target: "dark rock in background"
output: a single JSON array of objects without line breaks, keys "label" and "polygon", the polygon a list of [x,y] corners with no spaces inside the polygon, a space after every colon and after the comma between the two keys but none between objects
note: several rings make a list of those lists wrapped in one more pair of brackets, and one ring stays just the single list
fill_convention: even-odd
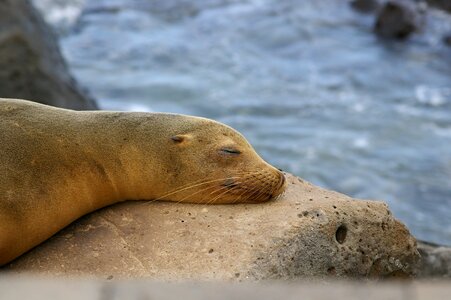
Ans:
[{"label": "dark rock in background", "polygon": [[351,6],[356,10],[363,13],[372,13],[376,11],[380,8],[381,5],[380,1],[376,0],[354,0],[351,2]]},{"label": "dark rock in background", "polygon": [[444,37],[443,40],[446,45],[451,46],[451,32],[450,34]]},{"label": "dark rock in background", "polygon": [[377,17],[374,29],[376,33],[383,37],[389,38],[404,39],[406,38],[414,32],[421,29],[421,22],[422,17],[418,6],[411,2],[396,0],[392,0],[386,2],[380,11]]},{"label": "dark rock in background", "polygon": [[60,52],[56,38],[54,34],[31,4],[25,0],[5,0],[0,2],[0,97],[7,98],[22,98],[50,105],[74,109],[97,109],[96,103],[81,91],[69,73],[67,66]]},{"label": "dark rock in background", "polygon": [[451,247],[442,246],[430,243],[424,242],[418,242],[417,246],[421,257],[419,268],[417,272],[418,277],[427,278],[435,277],[442,278],[451,278]]},{"label": "dark rock in background", "polygon": [[426,0],[426,2],[430,5],[446,11],[451,12],[451,1],[449,0]]}]

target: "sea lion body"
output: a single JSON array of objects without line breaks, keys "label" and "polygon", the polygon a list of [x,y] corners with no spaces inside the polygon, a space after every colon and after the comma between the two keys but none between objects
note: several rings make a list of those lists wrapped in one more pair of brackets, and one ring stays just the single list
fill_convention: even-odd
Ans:
[{"label": "sea lion body", "polygon": [[123,200],[168,200],[181,202],[216,203],[262,202],[282,194],[286,182],[282,173],[262,160],[244,138],[230,127],[208,119],[183,115],[154,113],[87,111],[75,111],[51,107],[23,100],[0,99],[0,265],[5,264],[48,238],[78,218],[97,209]]}]

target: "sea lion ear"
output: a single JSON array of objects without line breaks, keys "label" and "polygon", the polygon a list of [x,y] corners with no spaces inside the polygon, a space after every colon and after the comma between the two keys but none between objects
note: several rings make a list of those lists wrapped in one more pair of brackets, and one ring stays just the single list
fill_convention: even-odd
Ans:
[{"label": "sea lion ear", "polygon": [[186,134],[178,134],[180,135],[175,135],[171,137],[171,140],[176,144],[180,144],[189,141],[191,138],[191,136]]}]

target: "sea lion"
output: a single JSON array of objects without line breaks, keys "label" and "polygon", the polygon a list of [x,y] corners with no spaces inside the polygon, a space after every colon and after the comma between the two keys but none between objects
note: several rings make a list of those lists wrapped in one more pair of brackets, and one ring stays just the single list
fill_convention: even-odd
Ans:
[{"label": "sea lion", "polygon": [[269,200],[281,194],[286,186],[284,175],[261,158],[241,134],[224,124],[204,118],[176,114],[96,111],[76,111],[52,107],[23,100],[0,98],[0,265],[4,265],[45,240],[78,218],[97,209],[125,200],[165,200],[196,203],[257,203]]}]

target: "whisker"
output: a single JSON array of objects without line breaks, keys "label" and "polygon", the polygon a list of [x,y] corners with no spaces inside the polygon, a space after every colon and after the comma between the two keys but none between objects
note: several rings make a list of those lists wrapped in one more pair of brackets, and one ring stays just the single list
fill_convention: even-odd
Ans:
[{"label": "whisker", "polygon": [[212,188],[214,188],[217,186],[210,186],[206,188],[204,188],[193,193],[187,196],[186,196],[180,200],[175,203],[180,203],[200,193],[208,190]]},{"label": "whisker", "polygon": [[[261,192],[260,187],[261,186],[255,186],[255,187],[249,190],[249,192],[253,192],[249,194],[248,197],[243,199],[243,202],[248,201],[250,198],[255,197],[256,197],[257,200]],[[258,196],[255,196],[256,195]]]},{"label": "whisker", "polygon": [[[190,186],[185,185],[180,188],[179,188],[164,195],[155,199],[149,200],[147,203],[150,201],[152,202],[156,201],[161,200],[167,197],[185,190],[189,189],[203,185],[215,182],[223,181],[232,178],[240,178],[238,177],[228,177],[220,179],[206,181],[195,184],[191,184]],[[198,181],[200,180],[196,181],[194,182],[200,182]]]},{"label": "whisker", "polygon": [[[212,198],[205,203],[203,204],[207,205],[212,204],[217,198],[217,197],[222,195],[223,193],[220,194]],[[225,189],[225,187],[221,188],[220,188],[210,193],[211,194],[220,192],[220,191]]]},{"label": "whisker", "polygon": [[[212,188],[214,188],[217,186],[212,186],[200,190],[194,193],[183,198],[176,203],[179,203],[190,198],[195,195],[205,191]],[[224,189],[228,189],[232,190],[230,188],[226,186],[222,186],[210,193],[210,195],[217,192],[222,190]]]},{"label": "whisker", "polygon": [[[274,192],[277,188],[278,184],[271,184],[271,186],[269,190],[265,191],[262,195],[262,197],[265,193],[268,197],[269,195],[269,199],[270,197],[271,199]],[[271,183],[273,183],[272,180]]]},{"label": "whisker", "polygon": [[241,185],[240,187],[241,182],[235,182],[235,185],[232,187],[224,187],[215,191],[210,193],[210,195],[214,193],[216,193],[222,190],[222,189],[226,189],[227,190],[214,198],[208,201],[206,204],[209,204],[215,201],[221,196],[227,192],[230,192],[239,189],[241,189]]},{"label": "whisker", "polygon": [[226,193],[238,188],[239,187],[233,187],[233,188],[225,190],[225,191],[218,195],[214,198],[207,202],[207,204],[215,204],[213,203],[223,195]]},{"label": "whisker", "polygon": [[249,189],[244,189],[244,190],[237,198],[233,203],[238,203],[238,201],[242,202],[246,202],[250,197],[249,195],[247,198],[241,199],[241,198],[244,194],[252,192],[252,194],[251,194],[252,196],[254,192],[253,191],[259,188],[258,186],[254,186],[253,188]]},{"label": "whisker", "polygon": [[[254,172],[238,172],[235,174],[233,174],[237,176],[229,176],[224,178],[211,180],[201,181],[205,179],[197,180],[187,184],[183,185],[183,186],[155,199],[149,200],[145,202],[146,205],[155,201],[163,200],[172,195],[191,189],[202,186],[208,184],[216,182],[224,181],[228,179],[240,179],[244,177],[251,179],[258,180],[255,176],[260,174],[259,170]],[[244,190],[237,198],[233,203],[240,201],[246,201],[253,197],[257,199],[263,195],[264,195],[264,192],[260,191],[259,192],[260,186],[256,186],[248,190]],[[243,182],[236,182],[237,187],[221,187],[211,192],[210,191],[210,195],[217,193],[224,189],[228,189],[223,192],[206,203],[208,204],[214,202],[218,199],[224,194],[231,191],[241,188],[243,187],[239,185]],[[195,192],[185,197],[178,201],[178,203],[187,200],[200,193],[208,190],[215,187],[208,187]],[[270,193],[271,194],[277,189],[274,185]],[[245,193],[249,193],[244,199],[240,199]]]},{"label": "whisker", "polygon": [[[227,191],[231,191],[238,188],[239,187],[235,187],[231,188],[226,186],[222,187],[220,187],[217,189],[211,192],[210,195],[214,194],[221,191],[222,190],[226,189],[226,193]],[[214,196],[216,197],[211,199],[205,203],[202,204],[208,205],[212,203],[212,202],[216,200],[217,196],[216,196]],[[223,193],[219,195],[218,196],[221,196]]]}]

